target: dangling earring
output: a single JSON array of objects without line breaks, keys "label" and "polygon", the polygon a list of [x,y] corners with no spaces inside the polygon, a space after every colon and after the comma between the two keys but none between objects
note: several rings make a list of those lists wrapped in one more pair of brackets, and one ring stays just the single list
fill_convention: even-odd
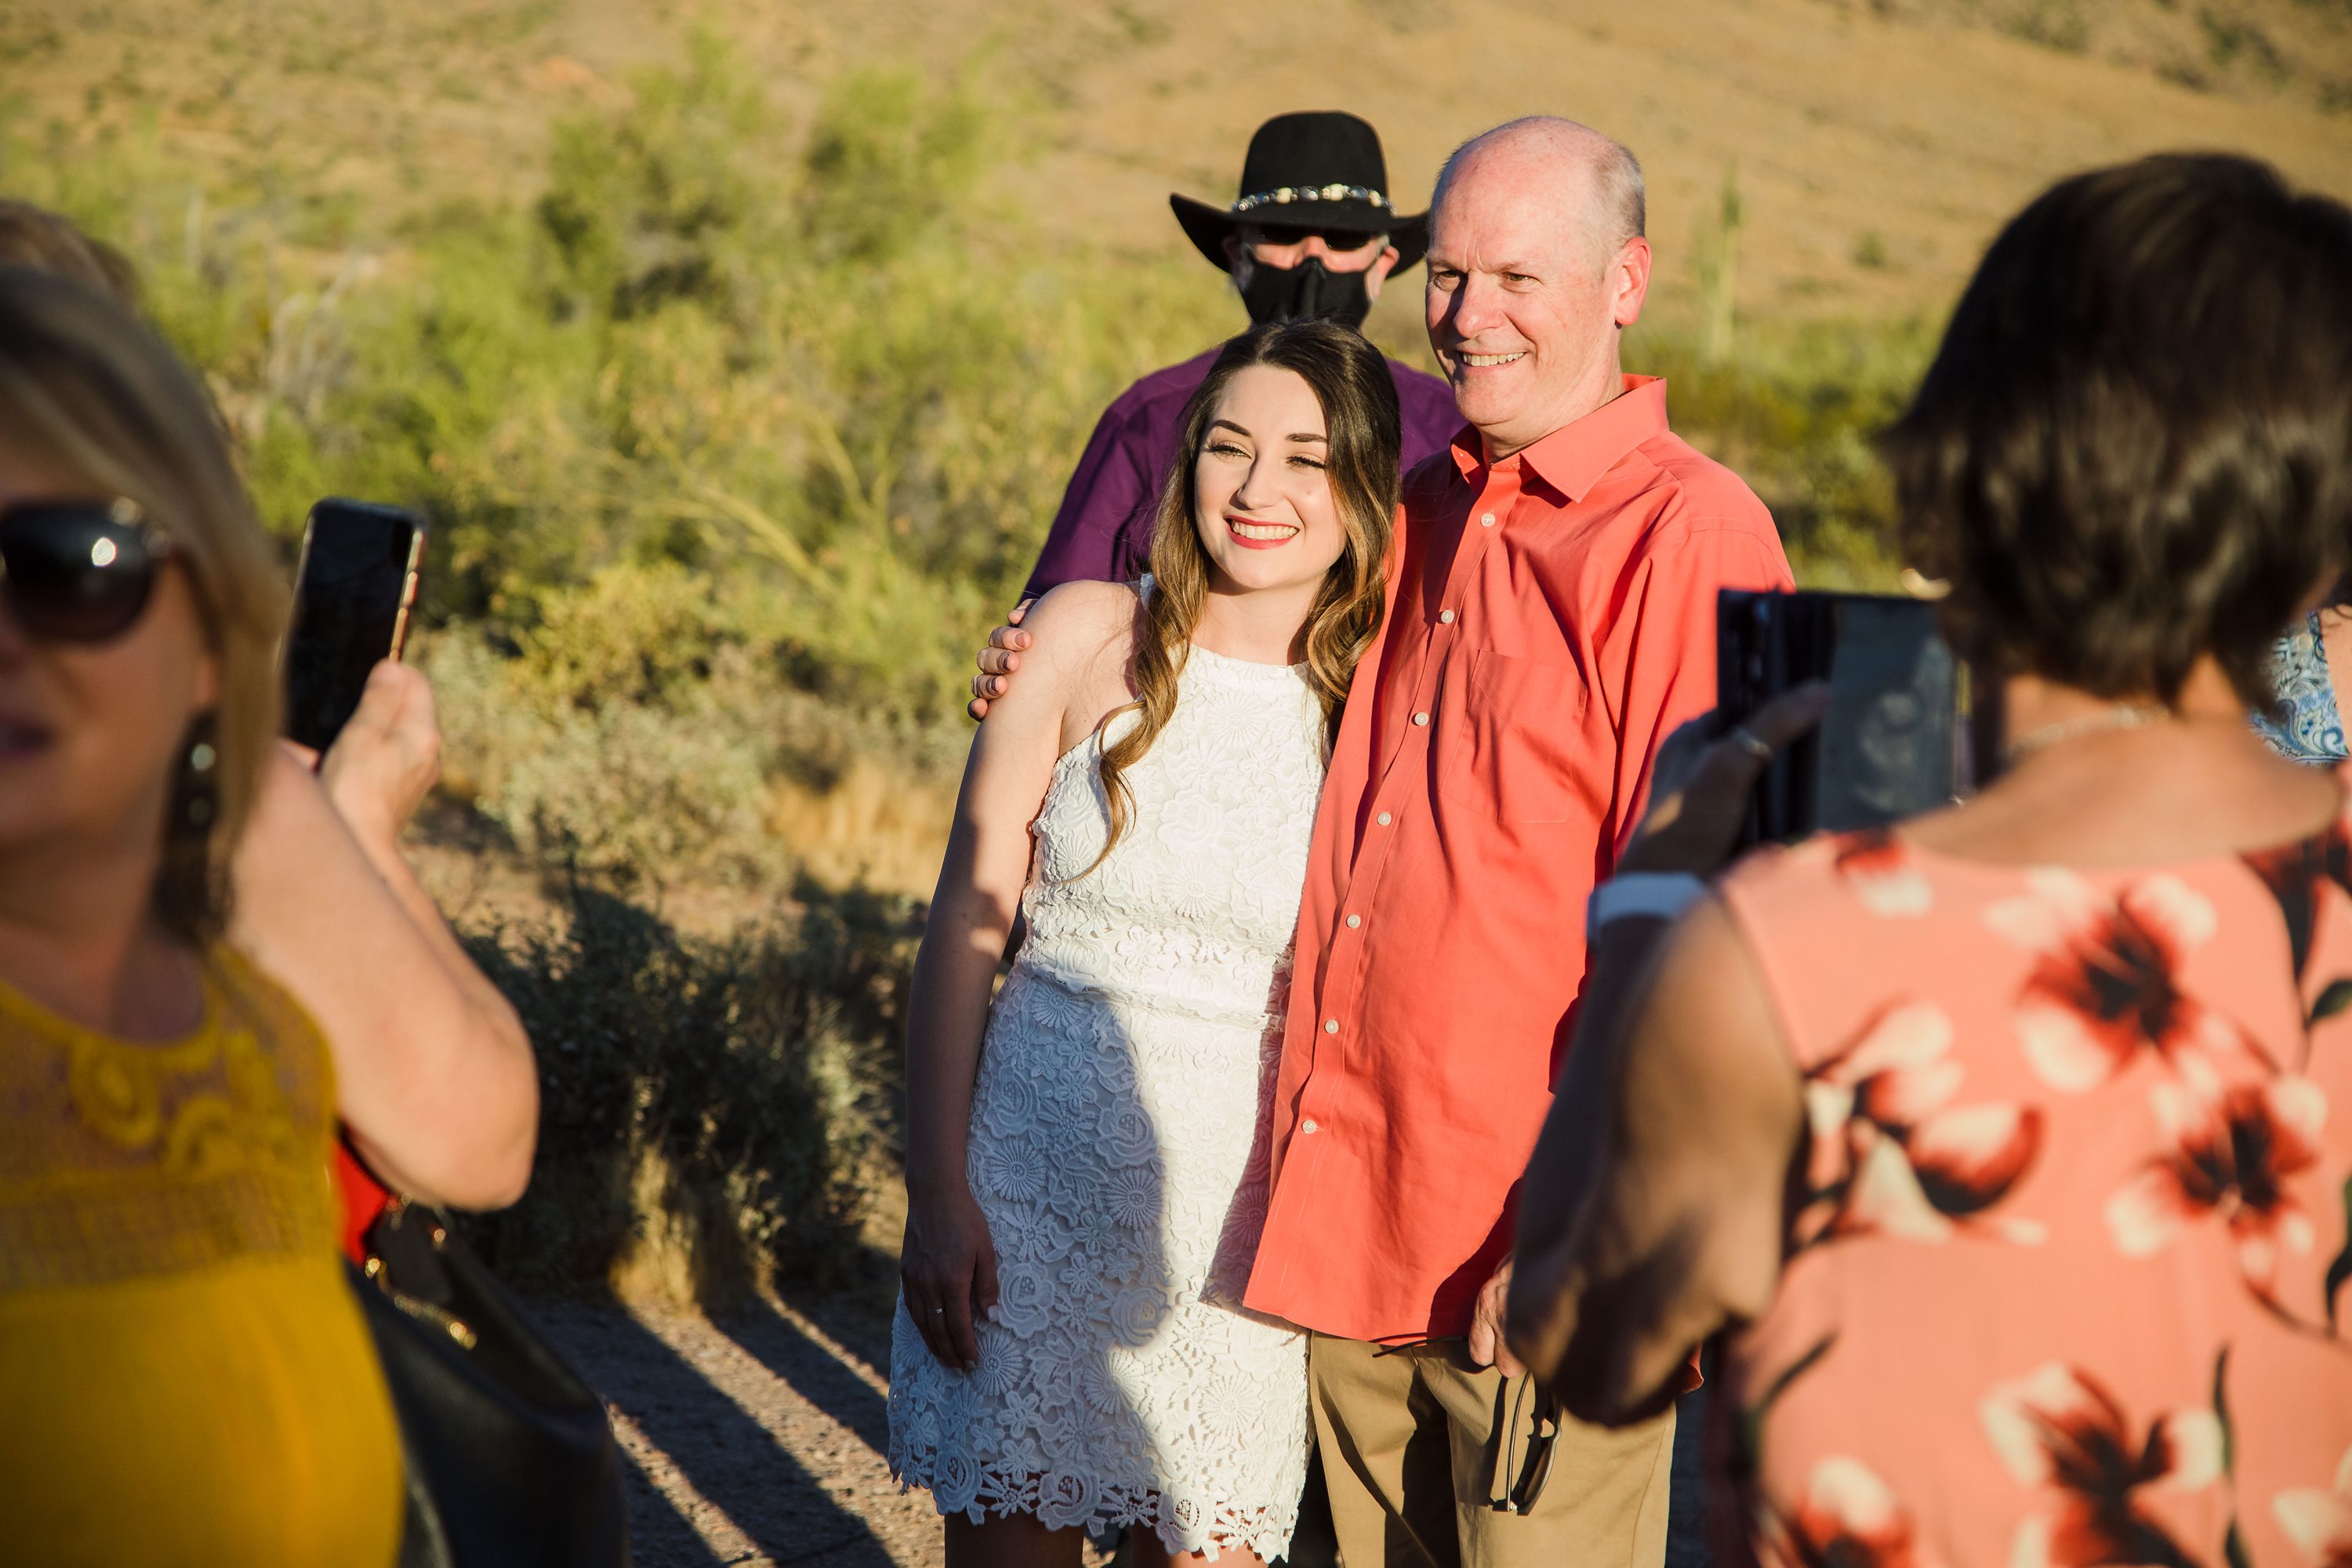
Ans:
[{"label": "dangling earring", "polygon": [[198,835],[207,833],[218,814],[219,802],[215,719],[209,713],[198,717],[192,725],[178,787],[174,816],[177,825],[187,832]]},{"label": "dangling earring", "polygon": [[212,830],[220,814],[219,760],[215,716],[206,712],[192,721],[173,783],[154,892],[155,910],[168,928],[202,948],[217,940],[226,928],[227,887],[223,868],[215,863]]}]

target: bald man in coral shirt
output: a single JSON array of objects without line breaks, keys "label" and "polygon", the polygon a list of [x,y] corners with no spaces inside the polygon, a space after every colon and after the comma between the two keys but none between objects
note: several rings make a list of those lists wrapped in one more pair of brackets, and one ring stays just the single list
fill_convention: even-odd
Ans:
[{"label": "bald man in coral shirt", "polygon": [[[1316,1423],[1342,1556],[1355,1568],[1454,1568],[1455,1563],[1656,1565],[1664,1555],[1674,1413],[1612,1431],[1561,1418],[1546,1482],[1530,1457],[1535,1394],[1500,1342],[1518,1180],[1551,1100],[1584,972],[1583,907],[1640,819],[1657,749],[1677,724],[1714,706],[1717,592],[1790,586],[1789,565],[1767,510],[1740,479],[1670,433],[1664,382],[1622,374],[1619,342],[1643,308],[1651,272],[1640,168],[1624,147],[1573,121],[1535,118],[1497,128],[1460,149],[1438,184],[1426,290],[1428,331],[1466,424],[1451,447],[1408,475],[1383,635],[1357,668],[1314,830],[1274,1113],[1272,1196],[1244,1304],[1308,1328]],[[1001,628],[973,689],[986,698],[1016,662],[1022,634]]]}]

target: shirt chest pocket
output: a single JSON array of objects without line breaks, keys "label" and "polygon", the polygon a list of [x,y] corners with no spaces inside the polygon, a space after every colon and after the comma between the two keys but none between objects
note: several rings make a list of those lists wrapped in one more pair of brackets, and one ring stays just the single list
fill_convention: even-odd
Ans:
[{"label": "shirt chest pocket", "polygon": [[1438,793],[1499,823],[1561,823],[1578,816],[1586,789],[1578,773],[1580,741],[1589,694],[1582,674],[1572,663],[1544,661],[1485,650],[1469,650],[1454,660],[1446,673],[1433,758]]}]

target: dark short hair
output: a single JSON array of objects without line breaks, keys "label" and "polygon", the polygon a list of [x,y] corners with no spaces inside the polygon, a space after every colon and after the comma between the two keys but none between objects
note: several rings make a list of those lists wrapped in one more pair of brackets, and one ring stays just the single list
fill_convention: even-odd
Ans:
[{"label": "dark short hair", "polygon": [[2352,555],[2352,211],[2326,197],[2294,191],[2268,164],[2238,156],[2168,154],[2071,177],[2037,198],[2000,234],[1969,283],[1911,406],[1885,438],[1912,564],[1951,585],[1945,616],[1954,640],[1998,674],[2033,674],[2115,699],[2147,694],[2173,702],[2197,660],[2210,654],[2249,705],[2269,701],[2268,649],[2302,604]]}]

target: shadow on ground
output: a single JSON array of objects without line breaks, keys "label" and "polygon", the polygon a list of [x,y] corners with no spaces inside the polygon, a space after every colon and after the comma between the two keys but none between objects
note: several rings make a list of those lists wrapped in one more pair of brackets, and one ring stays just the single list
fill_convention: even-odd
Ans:
[{"label": "shadow on ground", "polygon": [[881,1395],[769,1307],[729,1314],[723,1327],[696,1315],[575,1301],[547,1301],[537,1308],[550,1336],[602,1392],[614,1414],[616,1433],[633,1463],[629,1497],[636,1568],[705,1568],[717,1564],[807,1564],[811,1568],[880,1568],[936,1559],[935,1523],[906,1505],[887,1479],[878,1447],[887,1427]]}]

